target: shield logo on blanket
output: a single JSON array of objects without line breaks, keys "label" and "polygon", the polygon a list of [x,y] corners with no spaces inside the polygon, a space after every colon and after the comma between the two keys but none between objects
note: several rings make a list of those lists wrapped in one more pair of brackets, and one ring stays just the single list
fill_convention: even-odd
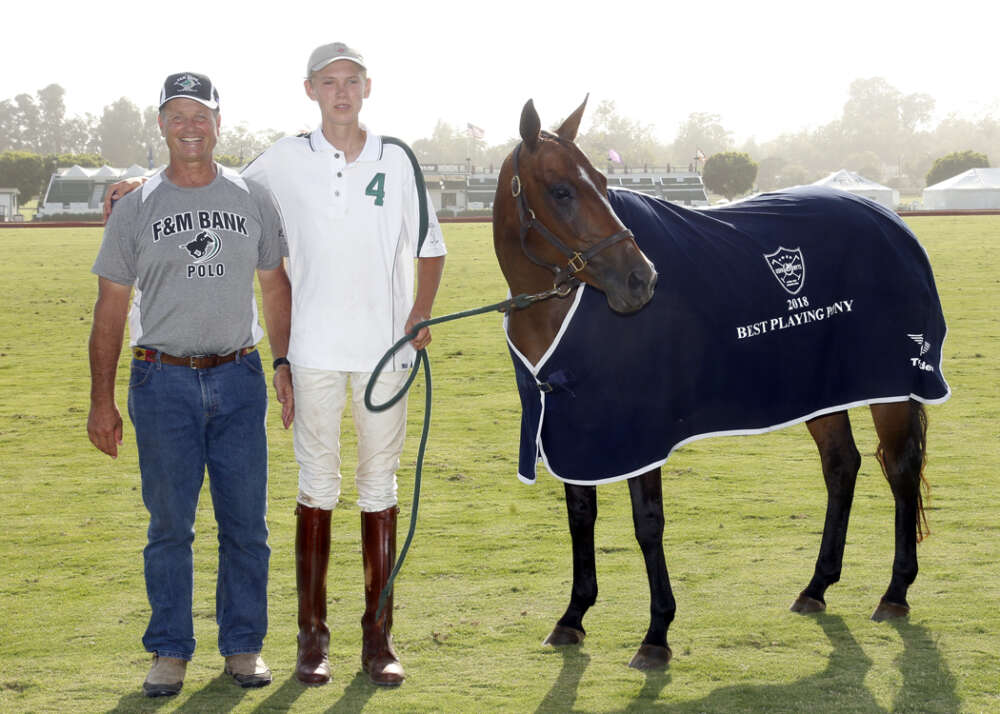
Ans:
[{"label": "shield logo on blanket", "polygon": [[805,274],[804,258],[800,248],[790,249],[779,247],[777,251],[763,256],[774,276],[786,291],[793,295],[797,294],[804,284]]}]

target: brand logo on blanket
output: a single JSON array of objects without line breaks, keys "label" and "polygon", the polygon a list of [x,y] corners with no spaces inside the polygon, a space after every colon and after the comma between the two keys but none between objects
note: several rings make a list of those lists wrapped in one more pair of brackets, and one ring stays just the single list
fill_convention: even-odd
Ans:
[{"label": "brand logo on blanket", "polygon": [[777,251],[763,256],[768,266],[777,280],[788,293],[795,295],[802,289],[805,277],[805,268],[803,255],[800,248],[790,249],[779,247]]},{"label": "brand logo on blanket", "polygon": [[931,348],[931,343],[924,339],[923,334],[914,334],[908,333],[907,336],[915,343],[919,346],[919,353],[918,357],[910,358],[911,364],[915,367],[924,371],[933,372],[935,367],[925,362],[922,358]]}]

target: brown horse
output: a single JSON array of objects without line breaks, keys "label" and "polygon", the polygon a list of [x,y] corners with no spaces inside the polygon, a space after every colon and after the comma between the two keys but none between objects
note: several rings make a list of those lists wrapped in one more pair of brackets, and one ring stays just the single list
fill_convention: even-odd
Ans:
[{"label": "brown horse", "polygon": [[[641,309],[653,296],[657,276],[654,267],[637,246],[630,232],[610,208],[605,177],[595,169],[574,143],[586,101],[553,133],[543,130],[531,100],[524,107],[520,121],[521,143],[501,165],[493,219],[495,252],[512,294],[554,292],[558,295],[510,314],[507,333],[515,348],[536,365],[556,337],[573,300],[568,299],[581,281],[605,293],[609,307],[623,314]],[[895,555],[889,584],[871,619],[879,621],[908,615],[907,591],[917,575],[917,545],[925,526],[921,489],[925,459],[926,416],[922,404],[912,400],[870,405],[879,443],[877,455],[895,500]],[[804,614],[825,610],[825,590],[839,580],[853,495],[861,460],[845,410],[811,419],[805,423],[818,448],[828,496],[824,529],[813,577],[791,605],[793,611]],[[629,479],[635,534],[644,558],[651,593],[650,626],[630,666],[640,669],[666,668],[672,656],[666,634],[676,610],[662,548],[664,521],[659,467]],[[573,583],[568,608],[543,643],[554,646],[579,644],[584,638],[583,616],[597,599],[594,530],[597,509],[596,486],[565,484],[573,557]]]}]

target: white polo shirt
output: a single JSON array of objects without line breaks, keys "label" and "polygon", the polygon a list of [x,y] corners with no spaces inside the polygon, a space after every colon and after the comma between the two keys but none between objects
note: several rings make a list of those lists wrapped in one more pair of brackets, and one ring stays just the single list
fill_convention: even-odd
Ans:
[{"label": "white polo shirt", "polygon": [[[289,270],[293,300],[289,360],[294,364],[316,369],[371,372],[389,347],[401,338],[413,303],[414,271],[419,225],[419,210],[413,166],[403,150],[368,131],[364,148],[356,161],[347,164],[343,152],[330,144],[318,128],[307,136],[282,138],[243,170],[244,175],[267,186],[276,198],[284,220],[289,250]],[[428,195],[428,232],[419,257],[435,257],[447,253],[440,227]],[[398,370],[411,368],[415,354],[407,345],[386,369]]]}]

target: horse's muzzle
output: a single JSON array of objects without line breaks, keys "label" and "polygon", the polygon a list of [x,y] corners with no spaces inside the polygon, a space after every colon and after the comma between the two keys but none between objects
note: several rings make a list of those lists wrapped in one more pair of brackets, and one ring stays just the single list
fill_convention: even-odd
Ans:
[{"label": "horse's muzzle", "polygon": [[653,296],[657,279],[657,273],[653,264],[640,253],[641,261],[635,264],[631,268],[624,276],[615,275],[604,282],[604,291],[610,308],[616,312],[623,314],[628,314],[637,311],[646,305]]}]

